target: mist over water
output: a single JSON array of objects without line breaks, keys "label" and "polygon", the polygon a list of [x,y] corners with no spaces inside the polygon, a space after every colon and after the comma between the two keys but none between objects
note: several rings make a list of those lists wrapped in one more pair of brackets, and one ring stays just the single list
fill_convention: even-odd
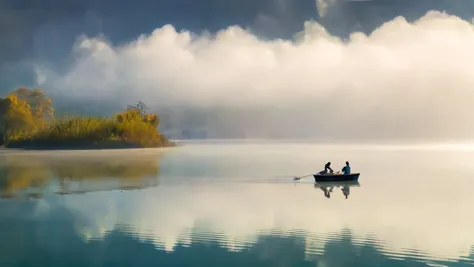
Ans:
[{"label": "mist over water", "polygon": [[[473,198],[471,194],[474,150],[461,150],[454,148],[427,149],[414,147],[410,150],[378,147],[371,148],[321,145],[306,143],[238,143],[194,143],[174,149],[149,149],[138,155],[139,150],[35,152],[2,152],[1,180],[2,206],[0,235],[4,247],[8,244],[15,250],[16,254],[0,254],[0,260],[17,267],[22,263],[37,261],[33,266],[41,266],[45,255],[51,255],[57,260],[48,266],[63,266],[73,261],[79,264],[103,264],[112,260],[118,265],[138,266],[164,264],[195,266],[225,262],[261,266],[264,262],[285,263],[292,266],[303,264],[332,264],[376,266],[433,266],[472,266],[474,259],[472,226],[474,217],[469,211]],[[321,170],[327,161],[332,161],[334,170],[339,170],[347,159],[351,162],[353,172],[361,172],[359,184],[313,184],[311,176],[295,183],[292,178]],[[22,243],[21,232],[34,239]],[[125,250],[131,253],[118,253]]]},{"label": "mist over water", "polygon": [[[0,263],[9,266],[216,266],[470,266],[474,265],[474,215],[472,211],[474,176],[473,107],[470,100],[474,95],[474,22],[467,3],[448,4],[467,11],[453,15],[434,10],[419,16],[427,1],[396,17],[382,11],[396,7],[393,1],[311,0],[316,9],[311,13],[291,0],[280,0],[270,3],[271,12],[265,8],[251,8],[256,14],[238,15],[247,9],[229,0],[224,5],[205,0],[198,5],[214,7],[219,16],[209,17],[191,5],[184,5],[195,17],[208,19],[173,20],[165,16],[159,24],[144,13],[130,11],[133,5],[116,2],[110,10],[106,1],[91,9],[89,1],[63,6],[62,18],[54,17],[55,7],[45,11],[52,18],[33,26],[44,10],[40,4],[31,9],[31,21],[15,15],[8,0],[0,3],[0,36],[13,37],[0,44],[0,59],[0,86],[24,79],[33,69],[36,85],[53,97],[59,107],[87,113],[109,114],[140,100],[161,116],[160,130],[173,138],[197,135],[210,141],[180,141],[177,148],[85,151],[40,151],[0,150]],[[353,172],[361,173],[359,182],[315,184],[311,175],[297,182],[292,178],[319,172],[329,160],[337,172],[349,160]],[[130,25],[135,19],[123,9],[145,19],[129,27],[117,27],[116,16]],[[356,12],[363,2],[374,2],[372,11]],[[234,12],[230,18],[218,12],[224,6]],[[149,3],[148,14],[162,18]],[[80,25],[86,20],[91,29],[83,30]],[[433,0],[439,8],[443,0]],[[33,31],[34,37],[21,39]],[[85,11],[89,19],[81,21]]]}]

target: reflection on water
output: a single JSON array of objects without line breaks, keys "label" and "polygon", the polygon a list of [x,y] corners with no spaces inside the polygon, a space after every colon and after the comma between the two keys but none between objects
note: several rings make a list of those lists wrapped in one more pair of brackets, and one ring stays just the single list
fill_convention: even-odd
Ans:
[{"label": "reflection on water", "polygon": [[[474,197],[470,192],[474,182],[469,158],[474,158],[474,152],[432,152],[354,151],[306,149],[299,146],[280,149],[266,145],[249,154],[249,148],[223,147],[194,146],[164,153],[151,153],[142,156],[125,154],[104,155],[78,154],[35,155],[35,160],[24,155],[8,155],[11,161],[3,165],[2,176],[6,182],[2,182],[2,191],[14,195],[40,188],[42,198],[25,200],[13,198],[0,200],[0,266],[242,266],[472,266],[474,262],[474,214],[471,210]],[[319,162],[345,162],[346,157],[352,159],[353,168],[361,172],[360,182],[331,182],[316,184],[310,179],[294,183],[293,176],[306,172]],[[95,193],[59,195],[57,191],[96,191]],[[141,189],[128,191],[114,190],[125,185]],[[16,182],[13,177],[29,177]],[[285,161],[285,166],[274,164]]]},{"label": "reflection on water", "polygon": [[31,197],[38,198],[42,197],[44,193],[52,190],[56,193],[60,194],[81,193],[104,190],[120,189],[122,190],[143,188],[158,185],[159,163],[162,152],[158,151],[141,155],[129,154],[125,151],[102,153],[81,152],[71,153],[59,151],[48,153],[35,153],[21,152],[2,155],[0,165],[0,197],[7,198],[25,195]]},{"label": "reflection on water", "polygon": [[358,181],[348,181],[344,182],[323,182],[315,183],[314,187],[316,188],[320,188],[324,193],[324,197],[330,198],[332,193],[335,188],[340,190],[347,200],[348,199],[350,192],[350,188],[353,187],[360,187],[360,185]]}]

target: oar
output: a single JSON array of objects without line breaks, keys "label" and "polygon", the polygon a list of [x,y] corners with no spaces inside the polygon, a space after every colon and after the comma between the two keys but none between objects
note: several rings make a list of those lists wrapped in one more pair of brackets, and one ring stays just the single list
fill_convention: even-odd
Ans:
[{"label": "oar", "polygon": [[306,177],[311,176],[314,174],[309,174],[304,176],[298,177],[294,177],[294,180],[299,180]]}]

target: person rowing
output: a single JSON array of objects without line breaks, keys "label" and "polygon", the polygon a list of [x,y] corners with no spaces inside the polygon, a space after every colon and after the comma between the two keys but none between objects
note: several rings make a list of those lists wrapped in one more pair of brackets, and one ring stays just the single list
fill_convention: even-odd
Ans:
[{"label": "person rowing", "polygon": [[332,175],[333,171],[331,167],[330,168],[331,162],[329,162],[325,164],[324,170],[319,173],[322,174],[326,174],[328,173],[328,169]]}]

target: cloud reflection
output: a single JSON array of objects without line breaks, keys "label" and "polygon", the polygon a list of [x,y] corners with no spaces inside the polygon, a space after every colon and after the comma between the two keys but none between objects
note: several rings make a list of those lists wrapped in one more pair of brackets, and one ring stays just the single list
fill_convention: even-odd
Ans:
[{"label": "cloud reflection", "polygon": [[[376,242],[382,252],[388,255],[407,255],[411,253],[414,258],[437,260],[459,259],[469,256],[471,246],[474,240],[474,234],[471,230],[474,222],[474,216],[465,212],[469,209],[472,198],[467,191],[459,190],[456,196],[427,191],[423,193],[417,188],[404,183],[396,188],[390,187],[374,189],[371,194],[364,192],[364,187],[353,189],[350,197],[347,201],[342,193],[334,195],[329,199],[325,198],[321,191],[308,184],[293,186],[289,184],[227,184],[229,185],[175,186],[168,186],[120,195],[116,193],[104,193],[91,195],[86,199],[76,196],[67,197],[63,204],[68,208],[84,215],[101,227],[100,234],[93,236],[94,227],[83,229],[92,238],[101,238],[106,232],[115,230],[118,225],[126,225],[143,240],[153,241],[156,246],[171,252],[176,245],[190,243],[192,231],[198,231],[200,240],[213,240],[230,249],[237,250],[256,243],[259,235],[273,233],[284,235],[299,234],[306,237],[306,252],[324,251],[325,244],[338,236],[342,229],[350,229],[352,237],[361,243]],[[94,203],[102,203],[103,199],[112,199],[120,208],[120,213],[116,213],[116,208],[103,212],[92,214],[90,210]],[[385,192],[389,189],[398,196]]]},{"label": "cloud reflection", "polygon": [[[37,208],[20,215],[46,220],[59,210],[64,210],[74,218],[72,225],[77,234],[90,244],[101,240],[105,242],[119,232],[168,252],[175,252],[184,247],[198,244],[217,244],[229,250],[236,251],[258,247],[264,237],[297,237],[304,245],[305,258],[317,259],[331,251],[331,244],[348,240],[361,251],[370,245],[387,257],[419,260],[432,263],[446,262],[452,260],[473,262],[474,233],[472,229],[474,214],[470,212],[474,197],[471,192],[473,167],[469,164],[474,155],[472,151],[391,151],[335,148],[329,149],[307,145],[282,147],[249,145],[240,147],[219,145],[189,148],[175,151],[161,161],[160,186],[125,192],[119,190],[67,195],[45,195],[42,199],[33,201]],[[328,159],[336,163],[354,157],[353,167],[362,173],[359,187],[351,187],[350,196],[346,199],[342,192],[335,188],[330,198],[325,197],[324,192],[312,184],[311,180],[292,183],[291,179],[258,179],[249,182],[242,178],[260,176],[299,170],[314,169],[315,163]],[[190,166],[183,183],[171,182],[181,175],[184,166]],[[240,181],[233,179],[236,172],[241,177]],[[213,179],[201,180],[201,174]]]}]

